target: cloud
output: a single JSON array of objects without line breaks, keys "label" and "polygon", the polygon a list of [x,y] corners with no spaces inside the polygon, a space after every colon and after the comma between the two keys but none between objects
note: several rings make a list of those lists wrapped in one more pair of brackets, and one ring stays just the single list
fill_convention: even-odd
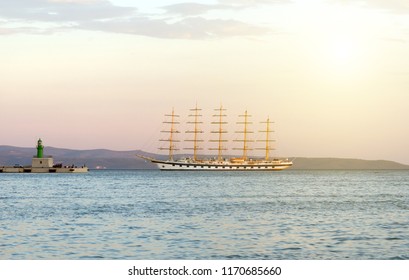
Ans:
[{"label": "cloud", "polygon": [[19,28],[1,28],[0,26],[0,35],[9,35],[21,33],[29,33],[32,31],[28,30]]},{"label": "cloud", "polygon": [[160,7],[163,9],[167,11],[168,13],[186,16],[198,15],[203,14],[211,10],[219,9],[223,9],[221,5],[213,4],[209,4],[189,3],[181,3],[177,4]]},{"label": "cloud", "polygon": [[25,34],[30,34],[45,35],[52,34],[58,31],[56,30],[58,29],[46,28],[47,29],[42,28],[24,27],[3,28],[2,28],[0,26],[0,36],[3,35]]},{"label": "cloud", "polygon": [[14,19],[40,21],[53,22],[61,22],[87,20],[98,19],[112,18],[129,15],[137,10],[134,8],[113,6],[109,1],[101,0],[14,0],[12,1],[0,0],[0,17]]},{"label": "cloud", "polygon": [[159,38],[176,39],[199,39],[216,38],[238,36],[255,36],[268,33],[270,30],[265,28],[257,27],[239,21],[231,20],[215,20],[205,19],[201,17],[191,17],[169,24],[162,20],[157,20],[146,17],[138,17],[124,20],[98,21],[86,22],[79,27],[83,29],[102,31],[128,34],[141,35]]},{"label": "cloud", "polygon": [[405,14],[409,13],[409,2],[406,0],[390,0],[386,1],[382,0],[374,0],[372,1],[366,1],[367,5],[387,10],[387,11],[400,14]]},{"label": "cloud", "polygon": [[47,2],[51,2],[64,3],[86,3],[99,2],[103,2],[100,0],[47,0]]},{"label": "cloud", "polygon": [[264,4],[275,4],[290,3],[293,1],[291,0],[220,0],[218,1],[222,4],[226,4],[240,6],[252,6]]},{"label": "cloud", "polygon": [[[184,3],[163,7],[168,12],[166,17],[160,14],[156,15],[150,15],[140,14],[135,7],[119,7],[106,0],[16,0],[10,1],[0,0],[0,19],[6,19],[5,23],[0,22],[0,35],[8,35],[21,33],[38,34],[49,34],[57,31],[72,30],[89,30],[147,36],[159,38],[196,39],[216,38],[236,36],[255,36],[269,33],[270,29],[254,26],[247,23],[235,20],[207,19],[196,16],[210,10],[223,8],[222,4],[208,5],[193,3]],[[168,13],[175,13],[179,17],[169,17]]]},{"label": "cloud", "polygon": [[[364,1],[361,1],[358,3],[362,6],[369,8],[385,10],[385,11],[398,14],[408,14],[409,12],[409,1],[405,0],[368,0]],[[345,4],[347,3],[356,4],[357,1],[353,0],[332,0],[332,2],[337,3]]]},{"label": "cloud", "polygon": [[161,8],[165,10],[170,14],[174,14],[184,16],[188,16],[199,15],[204,14],[212,10],[225,10],[229,9],[232,10],[243,9],[256,6],[262,4],[270,4],[289,3],[293,1],[287,0],[219,0],[219,3],[215,4],[204,4],[189,2],[175,4],[161,7]]}]

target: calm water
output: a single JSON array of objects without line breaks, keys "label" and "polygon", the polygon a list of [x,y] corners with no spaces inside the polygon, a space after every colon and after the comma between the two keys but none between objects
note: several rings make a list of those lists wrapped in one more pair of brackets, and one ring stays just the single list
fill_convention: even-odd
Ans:
[{"label": "calm water", "polygon": [[306,171],[288,170],[275,173],[250,173],[196,172],[179,173],[152,171],[93,171],[87,174],[0,174],[0,259],[292,259],[409,259],[409,171]]}]

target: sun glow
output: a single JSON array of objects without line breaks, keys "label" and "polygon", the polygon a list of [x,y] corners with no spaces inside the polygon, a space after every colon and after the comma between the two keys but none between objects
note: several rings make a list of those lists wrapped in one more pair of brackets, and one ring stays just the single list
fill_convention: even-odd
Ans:
[{"label": "sun glow", "polygon": [[365,71],[366,58],[368,55],[367,51],[377,47],[373,43],[373,21],[374,13],[364,9],[358,4],[354,3],[337,4],[326,1],[316,0],[311,3],[297,2],[300,10],[305,12],[297,16],[304,17],[303,26],[298,25],[296,30],[302,34],[302,40],[303,47],[308,53],[312,62],[313,67],[320,67],[315,70],[321,69],[323,74],[338,75],[353,75],[360,71]]},{"label": "sun glow", "polygon": [[350,65],[356,63],[359,55],[359,43],[350,38],[341,37],[334,39],[331,43],[329,47],[329,54],[333,63],[340,66],[343,65]]}]

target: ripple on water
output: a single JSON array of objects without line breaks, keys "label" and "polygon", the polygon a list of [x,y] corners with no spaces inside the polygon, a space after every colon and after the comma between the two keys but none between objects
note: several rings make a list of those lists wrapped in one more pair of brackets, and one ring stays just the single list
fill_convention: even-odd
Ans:
[{"label": "ripple on water", "polygon": [[12,176],[2,183],[0,218],[2,225],[1,259],[235,259],[408,259],[409,243],[408,225],[409,175],[406,171],[293,171],[277,173],[180,173],[148,171],[113,171],[91,172],[85,176]]}]

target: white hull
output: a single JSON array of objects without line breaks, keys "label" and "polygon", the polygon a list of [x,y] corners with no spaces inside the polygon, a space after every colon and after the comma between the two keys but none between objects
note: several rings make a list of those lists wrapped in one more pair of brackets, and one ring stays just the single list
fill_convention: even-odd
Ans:
[{"label": "white hull", "polygon": [[166,161],[162,161],[153,159],[148,159],[152,162],[155,163],[160,170],[165,171],[278,171],[286,169],[292,166],[292,162],[290,161],[277,160],[271,161],[248,161],[239,163],[235,163],[228,161],[199,161],[195,162],[191,160]]}]

